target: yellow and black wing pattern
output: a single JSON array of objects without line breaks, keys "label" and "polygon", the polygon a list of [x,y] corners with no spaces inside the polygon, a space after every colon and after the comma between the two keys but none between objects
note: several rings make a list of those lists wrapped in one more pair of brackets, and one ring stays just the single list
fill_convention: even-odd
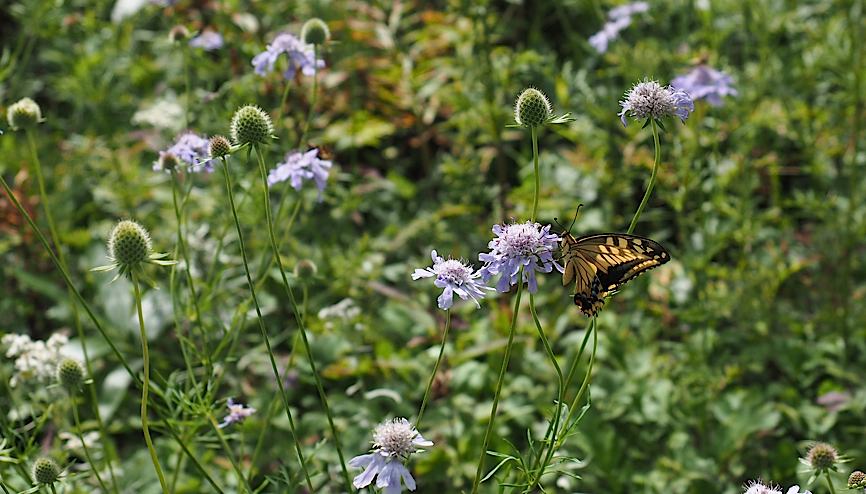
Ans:
[{"label": "yellow and black wing pattern", "polygon": [[614,233],[591,235],[576,238],[569,233],[564,233],[560,245],[564,268],[562,280],[564,287],[574,283],[574,302],[586,316],[594,316],[602,307],[607,296],[615,292],[624,284],[644,272],[668,262],[671,258],[666,249],[657,242],[647,238],[633,235]]}]

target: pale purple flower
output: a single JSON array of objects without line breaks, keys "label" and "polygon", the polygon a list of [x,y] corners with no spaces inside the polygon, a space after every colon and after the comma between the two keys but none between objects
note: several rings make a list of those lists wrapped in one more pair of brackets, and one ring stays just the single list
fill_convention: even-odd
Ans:
[{"label": "pale purple flower", "polygon": [[223,38],[218,32],[212,31],[205,31],[189,41],[189,46],[197,48],[201,48],[207,51],[213,51],[222,47],[224,43]]},{"label": "pale purple flower", "polygon": [[354,457],[349,461],[349,465],[355,468],[364,468],[363,472],[354,478],[353,485],[358,489],[367,487],[376,479],[376,487],[384,489],[383,494],[401,494],[403,483],[411,491],[415,491],[416,485],[415,480],[404,464],[411,454],[422,451],[420,448],[433,446],[432,442],[425,439],[406,418],[398,418],[384,422],[375,428],[373,435],[373,447],[371,453]]},{"label": "pale purple flower", "polygon": [[833,412],[837,411],[846,405],[851,399],[851,394],[847,392],[831,391],[821,395],[816,399],[816,403],[825,407],[829,412]]},{"label": "pale purple flower", "polygon": [[507,292],[512,285],[517,284],[520,271],[523,267],[522,282],[527,282],[530,292],[535,293],[537,288],[536,272],[549,273],[555,268],[562,273],[563,267],[554,260],[553,253],[561,239],[558,235],[550,233],[550,225],[543,226],[538,223],[527,222],[505,225],[494,225],[492,230],[496,237],[487,244],[491,252],[479,254],[479,260],[486,264],[478,271],[485,282],[494,276],[501,275],[495,289],[500,292]]},{"label": "pale purple flower", "polygon": [[[744,494],[783,494],[780,486],[766,485],[760,481],[750,481],[745,487]],[[811,494],[810,490],[800,493],[800,488],[797,484],[789,488],[785,494]]]},{"label": "pale purple flower", "polygon": [[713,106],[721,106],[723,96],[737,96],[737,91],[733,86],[733,80],[731,76],[705,65],[699,65],[686,74],[673,79],[671,85],[676,88],[684,90],[695,100],[704,99]]},{"label": "pale purple flower", "polygon": [[317,147],[303,153],[295,151],[287,154],[285,160],[269,172],[268,184],[271,185],[288,180],[294,189],[300,190],[305,180],[313,180],[318,188],[321,199],[321,194],[327,184],[329,171],[332,167],[332,161],[319,159]]},{"label": "pale purple flower", "polygon": [[265,50],[254,57],[252,63],[255,73],[263,76],[273,71],[280,54],[285,53],[288,59],[288,68],[283,74],[286,79],[291,79],[299,69],[304,75],[310,76],[314,74],[317,69],[326,66],[323,59],[314,59],[314,49],[312,45],[307,45],[290,33],[282,33],[275,38],[272,43],[267,46]]},{"label": "pale purple flower", "polygon": [[209,173],[213,171],[212,159],[209,156],[209,140],[205,137],[192,132],[187,132],[180,135],[172,146],[165,151],[161,151],[159,160],[154,163],[153,167],[154,171],[170,171],[165,169],[162,164],[166,155],[170,155],[187,164],[187,170],[190,172],[197,172],[204,170]]},{"label": "pale purple flower", "polygon": [[472,299],[476,306],[480,308],[479,299],[484,297],[484,290],[493,290],[476,280],[482,275],[463,262],[452,259],[446,260],[437,254],[437,250],[432,250],[431,255],[433,266],[429,268],[416,269],[412,275],[413,281],[422,278],[436,277],[433,285],[444,290],[437,300],[439,309],[449,310],[453,304],[453,295],[457,295],[463,300]]},{"label": "pale purple flower", "polygon": [[649,3],[640,1],[627,4],[614,8],[608,12],[608,20],[599,32],[590,37],[588,41],[598,53],[605,53],[609,46],[610,42],[614,41],[619,35],[619,33],[631,24],[633,15],[649,11]]},{"label": "pale purple flower", "polygon": [[256,409],[251,407],[246,406],[241,403],[235,402],[231,397],[227,401],[227,406],[229,413],[218,427],[223,428],[232,424],[242,422],[249,416],[256,412]]},{"label": "pale purple flower", "polygon": [[661,86],[658,82],[646,80],[634,85],[625,95],[624,99],[620,101],[622,109],[619,115],[624,126],[627,125],[627,115],[638,120],[653,119],[657,120],[667,116],[675,116],[680,118],[683,123],[694,109],[694,104],[689,94],[683,90],[674,88],[670,86]]}]

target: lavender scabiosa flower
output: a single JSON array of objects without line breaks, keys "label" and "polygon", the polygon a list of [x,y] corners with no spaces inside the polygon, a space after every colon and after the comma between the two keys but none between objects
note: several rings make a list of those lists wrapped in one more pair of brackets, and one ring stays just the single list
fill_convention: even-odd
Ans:
[{"label": "lavender scabiosa flower", "polygon": [[227,406],[229,413],[219,425],[220,429],[226,427],[232,424],[241,422],[251,415],[256,412],[255,408],[246,406],[242,403],[236,402],[230,397],[227,401]]},{"label": "lavender scabiosa flower", "polygon": [[453,304],[453,298],[456,293],[462,300],[472,299],[476,306],[480,308],[478,300],[484,297],[484,290],[493,290],[477,280],[482,275],[477,271],[473,271],[472,267],[459,260],[450,259],[446,260],[437,254],[437,250],[432,250],[431,255],[433,266],[429,268],[416,269],[412,275],[413,281],[423,278],[436,277],[433,285],[444,290],[437,300],[439,309],[449,310]]},{"label": "lavender scabiosa flower", "polygon": [[624,99],[620,102],[622,109],[619,115],[624,126],[627,126],[627,116],[640,120],[647,120],[652,119],[658,121],[663,117],[672,116],[679,117],[683,123],[694,109],[694,104],[689,94],[681,89],[677,89],[670,86],[663,86],[655,81],[646,80],[636,84],[625,94]]},{"label": "lavender scabiosa flower", "polygon": [[209,154],[209,149],[210,141],[205,137],[192,132],[187,132],[182,134],[178,137],[173,145],[166,150],[159,153],[159,159],[153,164],[153,171],[163,171],[172,172],[172,166],[177,164],[176,161],[179,160],[187,164],[187,171],[192,172],[197,172],[204,170],[209,173],[213,171],[212,159]]},{"label": "lavender scabiosa flower", "polygon": [[355,468],[365,468],[363,472],[354,478],[353,485],[358,489],[368,486],[376,479],[376,488],[384,488],[384,494],[398,494],[402,492],[403,482],[410,491],[414,491],[416,487],[415,480],[404,464],[411,454],[422,451],[420,447],[429,447],[434,444],[423,437],[411,423],[404,418],[396,418],[385,422],[375,428],[373,435],[373,444],[372,453],[354,457],[349,461],[349,465]]},{"label": "lavender scabiosa flower", "polygon": [[313,46],[306,44],[290,33],[282,33],[275,38],[272,43],[267,46],[265,50],[254,57],[251,62],[254,68],[255,73],[263,76],[273,71],[279,55],[285,53],[288,58],[288,68],[283,74],[286,79],[291,79],[299,69],[306,76],[314,75],[316,68],[321,68],[325,66],[324,59],[315,59]]},{"label": "lavender scabiosa flower", "polygon": [[649,3],[641,1],[623,5],[610,10],[608,14],[608,20],[599,32],[590,37],[588,41],[598,53],[605,53],[609,46],[610,42],[614,41],[619,35],[619,33],[631,24],[633,15],[649,11]]},{"label": "lavender scabiosa flower", "polygon": [[332,165],[332,161],[319,159],[317,147],[305,152],[291,152],[287,154],[285,160],[269,172],[268,183],[271,187],[277,183],[289,180],[292,187],[299,191],[306,180],[313,180],[318,188],[320,196],[327,184],[328,175]]},{"label": "lavender scabiosa flower", "polygon": [[210,31],[205,31],[195,37],[189,41],[189,46],[196,48],[200,48],[206,51],[213,51],[223,47],[224,41],[222,36],[217,32],[208,30]]},{"label": "lavender scabiosa flower", "polygon": [[518,282],[518,275],[523,267],[522,282],[527,282],[530,292],[535,293],[537,289],[536,272],[549,273],[555,268],[562,273],[563,269],[553,258],[553,253],[560,239],[558,235],[550,233],[550,225],[543,226],[533,222],[526,222],[507,225],[494,225],[492,230],[496,237],[487,244],[491,252],[479,254],[479,260],[486,264],[478,271],[485,282],[494,276],[501,275],[495,289],[500,292],[505,292]]},{"label": "lavender scabiosa flower", "polygon": [[[751,481],[746,484],[744,494],[783,494],[781,488],[781,487],[765,484],[761,481]],[[794,485],[787,490],[785,494],[800,494],[800,488],[798,485]],[[811,494],[809,490],[802,493],[803,494]]]},{"label": "lavender scabiosa flower", "polygon": [[671,83],[672,87],[686,91],[695,100],[704,99],[713,106],[720,106],[722,103],[722,98],[726,96],[735,96],[739,93],[733,86],[733,77],[706,65],[699,65],[686,74],[680,76],[673,79]]}]

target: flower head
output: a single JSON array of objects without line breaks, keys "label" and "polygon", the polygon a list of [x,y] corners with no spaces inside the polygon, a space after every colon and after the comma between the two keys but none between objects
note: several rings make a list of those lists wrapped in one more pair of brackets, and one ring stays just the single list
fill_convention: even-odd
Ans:
[{"label": "flower head", "polygon": [[608,19],[600,31],[589,38],[589,43],[599,53],[605,53],[610,43],[618,37],[620,32],[626,28],[631,24],[633,15],[649,11],[649,3],[641,1],[627,4],[614,8],[608,12]]},{"label": "flower head", "polygon": [[122,220],[116,224],[109,235],[108,244],[108,257],[111,263],[107,265],[95,268],[91,271],[108,271],[117,269],[118,273],[112,281],[123,275],[129,277],[142,274],[143,264],[155,264],[164,266],[176,264],[176,261],[162,260],[167,254],[153,252],[151,237],[145,228],[133,220]]},{"label": "flower head", "polygon": [[84,380],[85,372],[81,363],[77,360],[70,358],[65,358],[57,365],[57,380],[65,389],[71,393],[77,391],[80,387]]},{"label": "flower head", "polygon": [[204,170],[209,173],[213,171],[213,166],[212,161],[209,155],[209,140],[204,136],[191,132],[186,132],[178,136],[174,144],[164,151],[160,151],[158,160],[153,165],[153,171],[165,171],[169,172],[176,171],[180,161],[184,162],[187,166],[187,171],[192,172],[197,172]]},{"label": "flower head", "polygon": [[837,450],[832,446],[830,444],[818,442],[811,446],[807,453],[806,458],[810,467],[817,471],[835,470],[835,466],[839,458]]},{"label": "flower head", "polygon": [[291,79],[299,69],[305,75],[313,75],[317,69],[325,66],[324,60],[314,58],[314,51],[312,46],[304,43],[292,34],[282,33],[275,38],[272,43],[267,46],[266,50],[255,56],[252,61],[255,73],[263,76],[273,71],[277,60],[282,53],[288,57],[288,67],[284,74],[285,79]]},{"label": "flower head", "polygon": [[430,441],[425,439],[406,418],[396,418],[385,422],[375,428],[373,435],[373,444],[372,453],[354,457],[349,461],[349,465],[356,468],[365,468],[364,472],[354,478],[353,485],[359,489],[368,486],[376,479],[376,487],[384,488],[384,494],[400,494],[403,482],[409,490],[414,491],[416,487],[415,480],[403,463],[412,454],[421,451],[420,447],[428,447],[434,444]]},{"label": "flower head", "polygon": [[10,380],[10,386],[15,387],[19,382],[34,381],[44,384],[56,379],[57,362],[65,358],[61,350],[68,342],[68,337],[62,333],[55,333],[45,341],[39,340],[33,341],[29,336],[21,334],[8,334],[3,336],[0,342],[6,349],[5,356],[9,358],[15,358],[14,365],[16,373]]},{"label": "flower head", "polygon": [[729,75],[723,73],[706,65],[699,65],[686,74],[673,79],[671,83],[672,87],[684,90],[695,100],[704,99],[713,106],[718,106],[722,104],[722,98],[726,96],[737,96],[737,91],[733,86],[733,78]]},{"label": "flower head", "polygon": [[222,47],[224,43],[223,38],[218,32],[208,30],[201,33],[189,41],[189,46],[202,49],[206,51],[213,51]]},{"label": "flower head", "polygon": [[481,275],[479,271],[474,271],[472,267],[461,261],[450,259],[446,260],[437,254],[437,250],[432,250],[431,255],[434,265],[430,268],[416,269],[412,275],[413,281],[422,278],[435,277],[434,286],[444,289],[442,293],[437,300],[440,309],[447,310],[453,305],[453,298],[454,294],[458,295],[461,299],[466,300],[471,298],[477,307],[481,307],[477,299],[484,298],[484,290],[493,290],[477,280]]},{"label": "flower head", "polygon": [[848,489],[859,489],[866,488],[866,475],[863,471],[856,470],[850,474],[847,484]]},{"label": "flower head", "polygon": [[34,127],[43,120],[40,107],[35,101],[30,98],[25,97],[8,107],[7,112],[7,120],[10,126],[13,130],[17,130],[21,129],[26,130]]},{"label": "flower head", "polygon": [[181,25],[175,25],[169,32],[169,40],[173,43],[181,41],[189,38],[191,34],[189,30],[185,26]]},{"label": "flower head", "polygon": [[668,86],[661,86],[658,82],[646,80],[635,85],[625,95],[624,99],[620,102],[622,109],[619,115],[624,126],[627,125],[627,115],[639,120],[651,119],[659,120],[663,117],[672,116],[678,116],[683,123],[694,109],[694,105],[688,92]]},{"label": "flower head", "polygon": [[326,43],[330,38],[330,32],[326,23],[318,18],[311,18],[304,23],[301,33],[301,38],[305,44],[320,45]]},{"label": "flower head", "polygon": [[246,105],[239,108],[235,113],[231,121],[230,130],[232,139],[236,145],[257,145],[266,144],[273,137],[274,129],[272,121],[269,115],[263,110],[257,106],[253,105]]},{"label": "flower head", "polygon": [[218,427],[223,428],[232,424],[242,422],[249,416],[256,412],[255,408],[246,406],[241,403],[233,401],[232,397],[227,400],[227,406],[229,413]]},{"label": "flower head", "polygon": [[323,160],[318,157],[318,149],[314,148],[306,152],[291,152],[287,154],[285,160],[269,172],[268,184],[271,185],[288,180],[294,189],[300,190],[305,180],[313,180],[318,188],[320,196],[326,186],[329,172],[332,166],[332,162],[328,160]]},{"label": "flower head", "polygon": [[528,282],[529,289],[533,294],[537,289],[536,272],[549,273],[555,268],[562,273],[563,269],[553,258],[553,253],[560,239],[558,235],[550,233],[550,225],[543,226],[537,223],[527,222],[507,225],[494,225],[492,230],[496,237],[487,244],[491,252],[479,254],[479,260],[486,264],[478,271],[485,282],[494,276],[501,275],[495,289],[503,293],[518,282],[518,275],[523,267],[522,282]]},{"label": "flower head", "polygon": [[552,116],[552,107],[550,102],[546,95],[537,89],[533,88],[527,88],[521,93],[516,101],[514,111],[514,118],[518,125],[530,127],[535,127],[540,126],[547,122]]},{"label": "flower head", "polygon": [[60,474],[60,468],[54,460],[48,457],[39,457],[34,463],[32,467],[32,475],[35,482],[39,484],[52,484],[57,481]]},{"label": "flower head", "polygon": [[231,152],[231,144],[227,138],[221,135],[216,135],[211,138],[209,144],[209,155],[213,158],[221,158],[230,154]]},{"label": "flower head", "polygon": [[743,494],[782,494],[780,488],[769,485],[765,485],[762,481],[750,481],[746,486],[745,485],[746,489]]}]

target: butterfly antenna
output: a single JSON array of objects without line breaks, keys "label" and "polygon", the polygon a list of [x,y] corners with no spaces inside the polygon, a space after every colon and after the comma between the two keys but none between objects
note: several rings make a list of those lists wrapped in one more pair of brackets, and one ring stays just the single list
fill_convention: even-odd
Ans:
[{"label": "butterfly antenna", "polygon": [[577,207],[572,221],[568,229],[569,233],[571,230],[576,221],[576,219],[583,204],[582,203],[577,206]]},{"label": "butterfly antenna", "polygon": [[565,227],[559,222],[557,217],[554,217],[554,221],[559,227],[561,229],[564,231],[565,231]]}]

